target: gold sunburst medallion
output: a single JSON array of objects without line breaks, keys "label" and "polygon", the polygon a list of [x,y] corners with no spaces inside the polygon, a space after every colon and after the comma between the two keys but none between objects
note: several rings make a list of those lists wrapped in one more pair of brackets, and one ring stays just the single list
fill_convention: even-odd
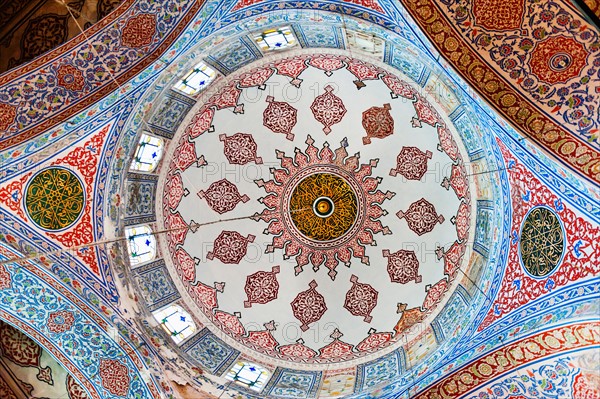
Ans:
[{"label": "gold sunburst medallion", "polygon": [[327,173],[315,173],[301,180],[294,189],[291,196],[289,208],[294,226],[306,237],[318,241],[328,241],[336,239],[348,232],[356,220],[357,212],[357,198],[351,186],[342,177]]}]

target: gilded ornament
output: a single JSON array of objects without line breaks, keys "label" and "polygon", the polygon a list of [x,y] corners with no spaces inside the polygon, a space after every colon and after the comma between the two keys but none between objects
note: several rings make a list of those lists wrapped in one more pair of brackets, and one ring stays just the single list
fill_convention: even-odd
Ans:
[{"label": "gilded ornament", "polygon": [[558,266],[564,251],[564,232],[556,213],[545,207],[536,207],[527,216],[523,224],[521,232],[519,249],[523,266],[531,276],[539,278],[547,276],[553,272]]},{"label": "gilded ornament", "polygon": [[326,173],[317,173],[308,176],[299,182],[293,191],[290,201],[290,215],[295,227],[307,238],[319,241],[328,241],[341,237],[350,229],[356,220],[357,212],[357,201],[356,196],[349,184],[341,177]]},{"label": "gilded ornament", "polygon": [[72,172],[63,168],[54,167],[43,170],[33,177],[26,189],[24,204],[29,216],[34,223],[43,229],[55,231],[64,229],[74,224],[83,211],[85,198],[84,193],[84,188],[79,178]]}]

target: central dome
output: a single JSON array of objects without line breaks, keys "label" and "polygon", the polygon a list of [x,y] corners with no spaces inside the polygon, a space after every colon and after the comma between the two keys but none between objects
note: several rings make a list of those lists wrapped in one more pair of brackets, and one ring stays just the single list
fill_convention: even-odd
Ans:
[{"label": "central dome", "polygon": [[427,328],[452,291],[457,270],[464,261],[471,224],[472,202],[465,169],[463,143],[455,140],[454,128],[447,120],[443,108],[401,76],[383,66],[345,54],[300,53],[289,57],[270,57],[217,81],[187,118],[165,153],[169,163],[162,171],[158,185],[165,188],[157,203],[160,215],[159,228],[169,231],[159,242],[185,301],[206,330],[249,358],[262,359],[263,364],[297,368],[326,369],[331,362],[342,368],[383,356],[394,356],[397,362],[405,361],[400,352],[407,337]]}]

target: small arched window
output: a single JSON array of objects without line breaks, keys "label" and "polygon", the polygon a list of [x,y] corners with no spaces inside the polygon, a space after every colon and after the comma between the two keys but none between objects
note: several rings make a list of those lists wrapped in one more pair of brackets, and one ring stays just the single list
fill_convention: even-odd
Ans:
[{"label": "small arched window", "polygon": [[289,26],[281,27],[280,28],[267,30],[253,37],[255,41],[263,51],[269,51],[287,48],[293,46],[297,43],[294,34]]},{"label": "small arched window", "polygon": [[134,171],[151,172],[156,168],[162,156],[164,144],[162,139],[143,133],[142,134],[134,156],[130,169]]},{"label": "small arched window", "polygon": [[200,62],[181,79],[174,86],[175,89],[192,96],[198,93],[208,86],[212,80],[216,77],[215,71],[204,63]]},{"label": "small arched window", "polygon": [[161,326],[171,337],[176,344],[178,344],[195,333],[197,329],[196,325],[190,315],[178,305],[172,304],[165,308],[154,313],[155,319],[159,322]]},{"label": "small arched window", "polygon": [[142,225],[140,226],[130,227],[125,229],[125,235],[127,239],[127,245],[131,265],[138,265],[153,260],[156,254],[156,240],[150,228],[146,225]]},{"label": "small arched window", "polygon": [[265,384],[270,374],[266,369],[258,365],[247,362],[238,361],[231,369],[225,377],[227,379],[249,388],[255,391],[260,391]]}]

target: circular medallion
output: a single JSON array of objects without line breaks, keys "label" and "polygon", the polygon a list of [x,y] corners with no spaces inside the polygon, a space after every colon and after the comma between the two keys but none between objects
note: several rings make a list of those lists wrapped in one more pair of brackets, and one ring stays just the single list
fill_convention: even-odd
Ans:
[{"label": "circular medallion", "polygon": [[83,184],[75,174],[67,169],[58,167],[54,167],[43,170],[33,177],[26,189],[24,202],[27,213],[33,222],[43,229],[55,231],[66,229],[77,221],[83,210],[85,198]]},{"label": "circular medallion", "polygon": [[572,56],[564,52],[560,52],[553,55],[549,60],[549,65],[552,70],[559,72],[566,70],[572,63]]},{"label": "circular medallion", "polygon": [[560,222],[556,214],[546,207],[536,207],[528,213],[523,224],[520,237],[520,254],[523,266],[528,273],[533,277],[540,278],[548,276],[558,267],[564,251],[564,232]]},{"label": "circular medallion", "polygon": [[313,204],[313,210],[316,215],[320,217],[325,218],[331,216],[335,207],[332,199],[327,197],[319,197]]},{"label": "circular medallion", "polygon": [[357,198],[351,186],[342,177],[327,173],[317,173],[306,177],[297,184],[292,193],[289,205],[289,212],[294,225],[305,237],[318,241],[328,241],[336,239],[348,232],[356,220],[357,212]]}]

